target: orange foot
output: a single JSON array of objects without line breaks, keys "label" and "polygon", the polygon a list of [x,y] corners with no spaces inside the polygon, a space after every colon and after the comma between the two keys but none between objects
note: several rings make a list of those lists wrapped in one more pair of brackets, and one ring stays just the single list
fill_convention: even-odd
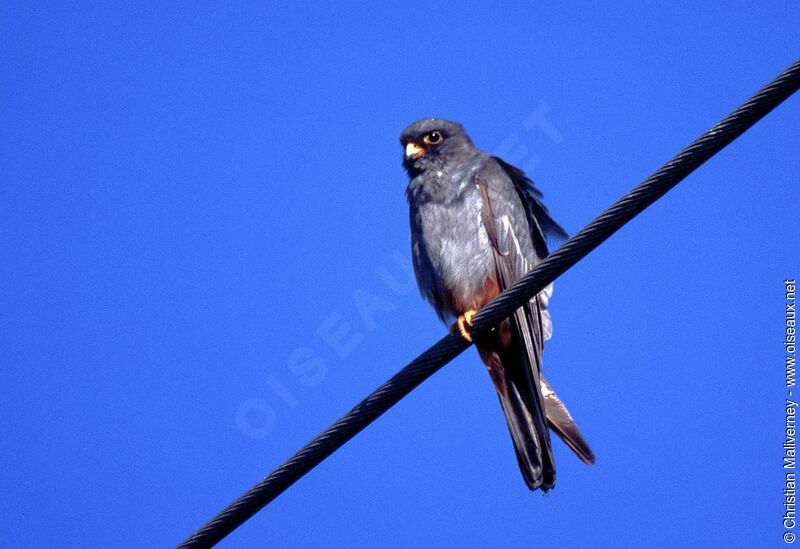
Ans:
[{"label": "orange foot", "polygon": [[472,325],[472,319],[476,312],[476,310],[468,310],[463,314],[459,316],[454,326],[458,331],[463,338],[472,344],[473,339],[470,333],[469,329]]}]

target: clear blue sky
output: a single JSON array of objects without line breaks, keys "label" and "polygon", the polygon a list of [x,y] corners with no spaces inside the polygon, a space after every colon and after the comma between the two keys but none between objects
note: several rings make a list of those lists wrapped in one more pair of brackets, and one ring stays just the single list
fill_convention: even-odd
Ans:
[{"label": "clear blue sky", "polygon": [[[386,9],[374,3],[326,6],[285,2],[164,7],[85,2],[56,5],[6,2],[0,8],[0,388],[0,546],[159,547],[179,542],[445,332],[408,278],[409,240],[399,133],[408,122],[431,115],[461,120],[477,144],[530,171],[555,217],[572,233],[791,63],[800,51],[800,8],[795,1],[698,7],[697,3],[551,6],[527,3],[443,8],[411,1]],[[228,547],[395,547],[778,546],[782,530],[783,278],[800,274],[797,246],[800,97],[794,97],[558,281],[552,303],[555,333],[545,355],[545,371],[572,411],[597,455],[597,465],[587,468],[557,440],[558,486],[546,496],[525,489],[489,378],[472,349],[453,362],[225,541]],[[368,299],[382,308],[365,318],[357,306]],[[326,343],[325,332],[342,330],[344,345]]]}]

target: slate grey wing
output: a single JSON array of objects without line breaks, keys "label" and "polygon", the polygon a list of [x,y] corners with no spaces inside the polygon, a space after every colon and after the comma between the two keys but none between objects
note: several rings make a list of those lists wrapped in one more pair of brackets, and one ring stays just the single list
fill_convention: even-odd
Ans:
[{"label": "slate grey wing", "polygon": [[[595,457],[568,411],[541,374],[544,341],[552,334],[552,323],[546,306],[553,287],[548,287],[515,312],[498,330],[495,339],[477,345],[490,372],[508,423],[520,467],[529,488],[547,490],[555,485],[555,468],[548,427],[552,428],[584,462],[593,464]],[[494,253],[499,290],[505,289],[538,264],[547,254],[546,234],[554,233],[556,237],[565,233],[552,219],[540,200],[541,196],[522,172],[503,162],[488,162],[476,178],[484,205],[482,216]]]},{"label": "slate grey wing", "polygon": [[[524,261],[519,261],[517,275],[522,276],[548,254],[548,240],[555,241],[566,239],[568,235],[560,225],[553,220],[542,201],[542,194],[522,171],[499,158],[493,157],[502,170],[511,180],[525,210],[534,251],[522,247],[522,254],[529,259],[527,266]],[[566,407],[546,380],[541,377],[541,390],[544,397],[547,419],[550,426],[581,460],[588,464],[595,463],[595,456]],[[547,308],[549,299],[552,293],[552,284],[530,302],[530,307],[538,313],[542,332],[545,340],[552,336],[552,322]]]},{"label": "slate grey wing", "polygon": [[526,176],[523,171],[506,162],[498,157],[492,157],[511,180],[522,203],[531,229],[534,246],[537,254],[540,259],[548,255],[547,240],[555,241],[564,240],[569,237],[565,230],[550,216],[549,212],[542,202],[543,194],[535,186],[532,180]]},{"label": "slate grey wing", "polygon": [[[545,402],[541,388],[541,370],[544,341],[546,337],[545,326],[549,332],[549,317],[545,322],[546,309],[537,295],[501,325],[492,338],[478,344],[479,351],[490,372],[508,424],[520,468],[529,488],[547,490],[555,485],[555,467],[548,428]],[[483,203],[482,217],[494,254],[497,280],[500,292],[511,285],[540,260],[534,245],[534,232],[539,226],[530,227],[525,207],[513,182],[502,169],[501,165],[489,160],[476,179]]]}]

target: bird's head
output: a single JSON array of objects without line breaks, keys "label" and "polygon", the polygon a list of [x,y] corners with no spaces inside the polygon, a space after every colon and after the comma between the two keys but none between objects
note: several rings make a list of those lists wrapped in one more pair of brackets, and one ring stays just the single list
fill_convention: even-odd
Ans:
[{"label": "bird's head", "polygon": [[474,146],[461,124],[446,120],[429,118],[420,120],[408,126],[401,134],[400,141],[404,149],[403,165],[410,175],[414,176],[429,170],[441,170],[451,161],[459,161],[464,152],[474,150]]}]

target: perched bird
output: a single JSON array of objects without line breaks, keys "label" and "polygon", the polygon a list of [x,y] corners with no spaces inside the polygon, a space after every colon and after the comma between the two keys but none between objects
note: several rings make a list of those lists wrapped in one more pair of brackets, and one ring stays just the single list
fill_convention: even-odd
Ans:
[{"label": "perched bird", "polygon": [[[471,342],[470,319],[475,312],[531,269],[548,254],[547,237],[566,237],[566,233],[551,217],[542,202],[542,195],[521,170],[476,148],[460,124],[442,119],[423,119],[412,124],[403,131],[400,138],[404,151],[403,165],[411,178],[406,193],[409,202],[413,263],[420,291],[442,319]],[[488,370],[502,406],[522,473],[528,488],[546,491],[555,485],[555,469],[548,428],[548,424],[585,463],[594,463],[595,457],[568,411],[541,373],[544,340],[551,338],[552,326],[547,306],[552,290],[552,285],[541,292],[495,329],[490,335],[475,342],[480,355]]]}]

